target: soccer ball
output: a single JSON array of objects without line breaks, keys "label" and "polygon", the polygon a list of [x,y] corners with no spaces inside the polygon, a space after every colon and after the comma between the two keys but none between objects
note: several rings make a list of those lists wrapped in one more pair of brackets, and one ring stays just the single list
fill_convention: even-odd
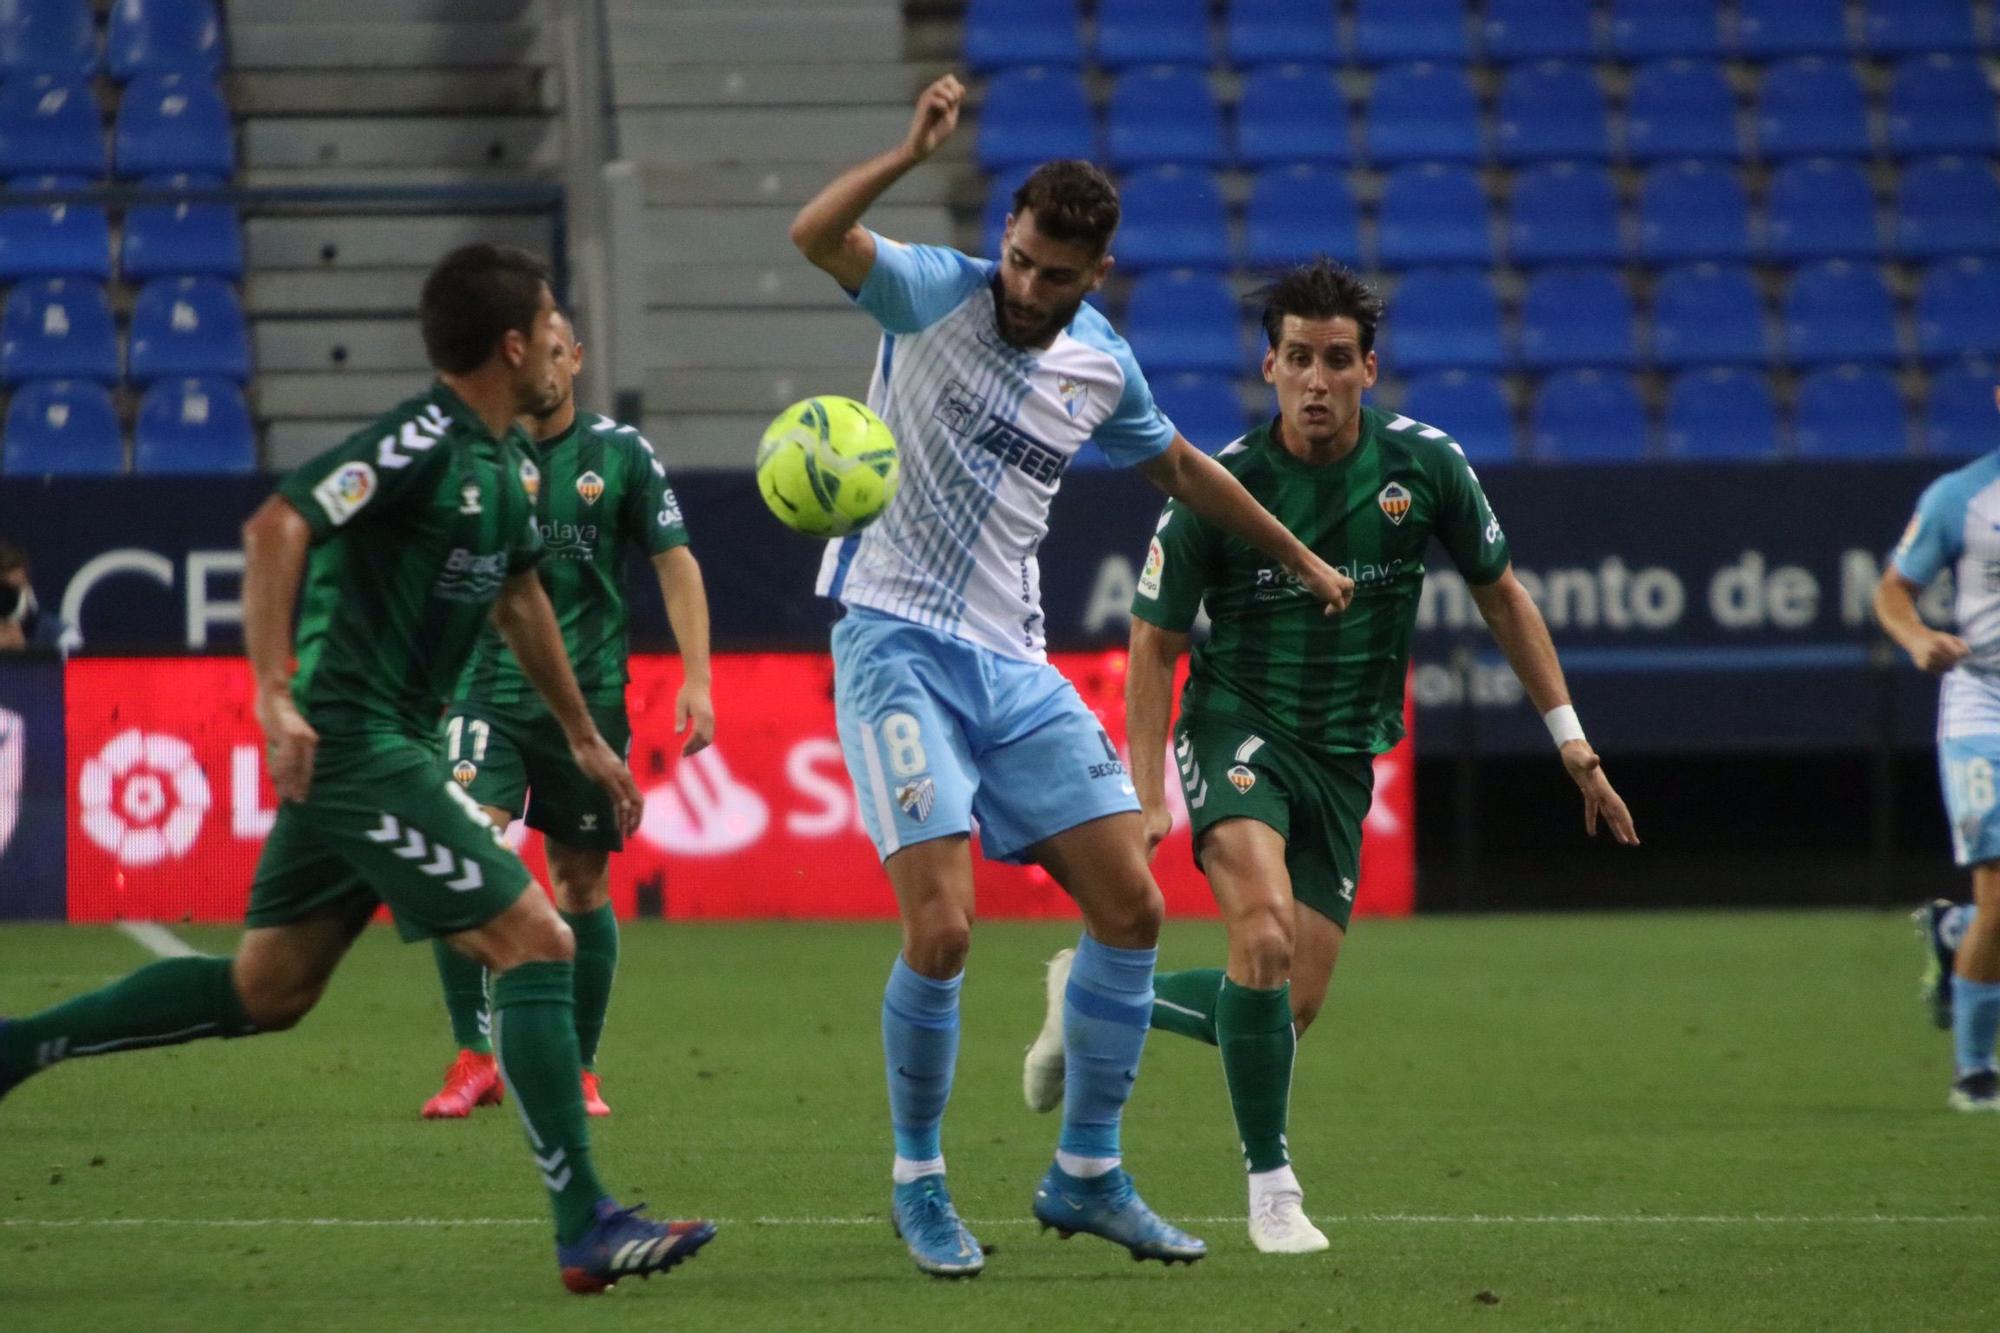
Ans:
[{"label": "soccer ball", "polygon": [[844,536],[866,525],[888,507],[901,479],[897,444],[887,425],[865,405],[841,396],[822,395],[794,404],[778,415],[763,435],[754,461],[758,488],[767,506],[785,525],[805,535],[829,539]]}]

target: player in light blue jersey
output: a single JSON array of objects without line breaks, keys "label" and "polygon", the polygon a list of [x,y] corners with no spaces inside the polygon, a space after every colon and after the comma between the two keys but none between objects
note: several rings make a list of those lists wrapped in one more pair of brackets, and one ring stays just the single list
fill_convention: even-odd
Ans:
[{"label": "player in light blue jersey", "polygon": [[1119,1123],[1147,1035],[1162,899],[1149,871],[1138,800],[1118,753],[1074,689],[1046,660],[1036,554],[1060,477],[1086,442],[1275,559],[1334,612],[1344,609],[1353,587],[1251,499],[1230,473],[1191,446],[1159,411],[1126,344],[1083,298],[1104,281],[1119,210],[1115,188],[1095,167],[1077,161],[1046,163],[1017,191],[998,262],[880,237],[858,221],[874,201],[955,131],[964,89],[948,74],[922,92],[904,142],[837,177],[799,212],[790,236],[883,330],[869,398],[902,447],[902,489],[875,524],[828,549],[818,589],[848,608],[833,634],[839,735],[867,826],[900,902],[904,942],[884,995],[883,1034],[895,1142],[893,1218],[920,1269],[941,1276],[972,1276],[984,1266],[983,1250],[958,1218],[946,1188],[939,1132],[958,1049],[958,1000],[974,905],[969,835],[976,821],[987,857],[1043,865],[1080,905],[1086,922],[1065,996],[1066,1098],[1059,1149],[1032,1207],[1046,1227],[1107,1237],[1141,1258],[1194,1261],[1206,1246],[1153,1215],[1120,1166]]},{"label": "player in light blue jersey", "polygon": [[[1925,490],[1877,588],[1874,605],[1881,625],[1922,669],[1941,676],[1938,747],[1955,860],[1972,870],[1975,910],[1969,913],[1940,902],[1920,913],[1940,974],[1934,980],[1934,1005],[1954,1033],[1955,1077],[1949,1104],[1963,1111],[2000,1111],[2000,1072],[1996,1071],[1995,1048],[2000,1032],[2000,803],[1995,782],[2000,776],[2000,453],[1996,451],[1940,478]],[[1915,597],[1948,567],[1954,573],[1956,634],[1930,628],[1919,616]]]}]

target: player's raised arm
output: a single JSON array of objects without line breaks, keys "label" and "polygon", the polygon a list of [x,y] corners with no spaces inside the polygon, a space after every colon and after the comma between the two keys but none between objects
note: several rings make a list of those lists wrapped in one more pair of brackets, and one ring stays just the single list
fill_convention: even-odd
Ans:
[{"label": "player's raised arm", "polygon": [[1636,846],[1639,840],[1629,811],[1604,774],[1600,758],[1586,740],[1570,699],[1558,656],[1540,610],[1509,566],[1492,583],[1471,586],[1470,592],[1493,637],[1557,742],[1564,765],[1584,796],[1586,832],[1594,835],[1601,818],[1617,842]]},{"label": "player's raised arm", "polygon": [[858,291],[876,260],[874,235],[858,223],[863,214],[892,184],[929,157],[955,130],[966,90],[956,77],[948,73],[926,87],[917,100],[908,134],[900,144],[842,173],[803,206],[788,230],[792,243],[809,261],[835,278],[847,291]]},{"label": "player's raised arm", "polygon": [[299,712],[291,693],[293,649],[293,612],[312,534],[306,519],[284,498],[272,495],[245,524],[242,531],[245,554],[243,586],[245,643],[255,679],[257,717],[267,742],[266,764],[280,800],[302,801],[309,792],[318,734]]},{"label": "player's raised arm", "polygon": [[515,656],[525,675],[547,702],[571,747],[577,766],[612,796],[622,830],[627,837],[636,832],[643,802],[628,769],[598,731],[574,677],[551,604],[532,567],[510,574],[492,608],[492,621]]},{"label": "player's raised arm", "polygon": [[1324,562],[1250,495],[1229,471],[1177,434],[1169,449],[1137,467],[1160,490],[1181,502],[1190,512],[1230,532],[1279,563],[1324,604],[1329,614],[1346,609],[1353,595],[1353,581]]}]

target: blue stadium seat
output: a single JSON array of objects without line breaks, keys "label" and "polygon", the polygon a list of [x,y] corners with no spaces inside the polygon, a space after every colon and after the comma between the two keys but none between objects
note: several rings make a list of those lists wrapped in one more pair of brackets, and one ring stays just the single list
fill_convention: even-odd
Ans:
[{"label": "blue stadium seat", "polygon": [[1390,318],[1382,324],[1381,359],[1398,373],[1412,374],[1441,369],[1497,369],[1506,363],[1499,299],[1489,276],[1479,269],[1419,269],[1404,275],[1395,290]]},{"label": "blue stadium seat", "polygon": [[202,77],[175,73],[141,75],[129,85],[121,103],[114,132],[116,167],[121,177],[136,178],[155,174],[185,172],[227,177],[233,174],[235,161],[233,134],[229,113],[215,85]]},{"label": "blue stadium seat", "polygon": [[96,28],[89,0],[0,0],[0,76],[11,77],[26,74],[52,74],[67,77],[86,77],[95,73],[98,63]]},{"label": "blue stadium seat", "polygon": [[1472,58],[1464,0],[1356,0],[1354,11],[1354,57],[1364,63],[1373,64],[1419,60],[1464,61]]},{"label": "blue stadium seat", "polygon": [[1223,136],[1221,112],[1211,93],[1205,71],[1167,66],[1153,66],[1126,72],[1118,78],[1111,93],[1106,121],[1107,158],[1119,170],[1168,163],[1219,167],[1229,159]]},{"label": "blue stadium seat", "polygon": [[1157,405],[1185,438],[1205,452],[1211,454],[1244,435],[1247,424],[1242,404],[1237,395],[1234,381],[1217,375],[1185,373],[1151,377],[1149,381]]},{"label": "blue stadium seat", "polygon": [[1553,461],[1615,462],[1634,461],[1646,455],[1650,427],[1636,387],[1629,374],[1586,369],[1564,371],[1547,377],[1535,396],[1531,416],[1532,451],[1536,457]]},{"label": "blue stadium seat", "polygon": [[1846,159],[1814,158],[1786,162],[1773,173],[1766,202],[1765,253],[1769,258],[1788,262],[1835,257],[1876,258],[1883,250],[1874,195],[1861,164]]},{"label": "blue stadium seat", "polygon": [[1648,171],[1642,181],[1638,212],[1640,253],[1657,264],[1701,260],[1748,260],[1754,255],[1747,195],[1732,166],[1693,160],[1659,164]]},{"label": "blue stadium seat", "polygon": [[982,255],[996,260],[1000,256],[1005,219],[1011,211],[1012,194],[1018,183],[1008,178],[996,177],[989,180],[986,204],[982,214]]},{"label": "blue stadium seat", "polygon": [[968,68],[982,73],[1006,67],[1035,65],[1077,67],[1084,63],[1077,0],[969,0],[965,10],[963,49]]},{"label": "blue stadium seat", "polygon": [[1770,354],[1764,308],[1755,280],[1747,266],[1700,263],[1667,270],[1661,277],[1654,296],[1652,352],[1655,363],[1668,368],[1682,368],[1699,365],[1762,364]]},{"label": "blue stadium seat", "polygon": [[146,391],[140,402],[134,433],[134,471],[144,474],[237,474],[255,472],[257,465],[254,431],[248,409],[239,386],[224,379],[178,378],[159,382]]},{"label": "blue stadium seat", "polygon": [[[123,279],[139,284],[156,276],[211,275],[235,280],[244,274],[243,240],[235,209],[226,203],[136,204],[127,210],[120,264]],[[149,178],[144,184],[159,188],[185,189],[214,182],[186,176]]]},{"label": "blue stadium seat", "polygon": [[1241,67],[1275,63],[1300,62],[1334,63],[1339,57],[1335,6],[1331,0],[1230,0],[1226,24],[1226,50],[1229,63]]},{"label": "blue stadium seat", "polygon": [[1598,164],[1552,163],[1535,166],[1516,174],[1508,218],[1508,253],[1512,263],[1529,265],[1556,262],[1616,262],[1624,255],[1616,193],[1607,170]]},{"label": "blue stadium seat", "polygon": [[247,381],[251,367],[246,321],[232,286],[214,277],[159,278],[145,285],[135,301],[130,332],[129,377],[142,385],[164,377],[219,376],[240,382]]},{"label": "blue stadium seat", "polygon": [[1223,375],[1241,374],[1248,362],[1240,338],[1242,309],[1224,279],[1211,273],[1179,270],[1146,275],[1134,281],[1123,327],[1138,362],[1147,373],[1208,372]]},{"label": "blue stadium seat", "polygon": [[1769,458],[1779,452],[1778,413],[1764,374],[1732,367],[1714,367],[1677,374],[1669,387],[1665,417],[1665,447],[1670,456],[1702,460]]},{"label": "blue stadium seat", "polygon": [[[108,219],[103,208],[89,204],[58,203],[9,207],[0,211],[0,283],[26,278],[71,276],[106,280],[110,275],[111,246]],[[11,188],[17,191],[39,191],[82,187],[87,184],[81,177],[44,176],[11,181]]]},{"label": "blue stadium seat", "polygon": [[1467,168],[1439,163],[1400,165],[1386,178],[1379,206],[1377,262],[1391,268],[1419,265],[1463,263],[1490,265],[1494,259],[1493,244],[1488,222],[1488,207],[1476,173]]},{"label": "blue stadium seat", "polygon": [[1820,368],[1802,377],[1792,419],[1792,433],[1799,455],[1811,457],[1863,457],[1894,456],[1907,453],[1909,446],[1909,420],[1903,401],[1890,372],[1871,366],[1849,364]]},{"label": "blue stadium seat", "polygon": [[1361,254],[1359,213],[1343,172],[1304,165],[1266,169],[1253,180],[1247,206],[1243,262],[1253,267],[1279,267],[1324,254],[1360,267]]},{"label": "blue stadium seat", "polygon": [[1922,259],[1961,253],[2000,253],[2000,181],[1996,181],[1992,166],[1982,158],[1946,157],[1910,165],[1901,173],[1896,220],[1896,247],[1903,256]]},{"label": "blue stadium seat", "polygon": [[1611,0],[1611,50],[1621,60],[1634,61],[1673,57],[1715,57],[1723,54],[1719,0]]},{"label": "blue stadium seat", "polygon": [[1717,64],[1711,61],[1677,58],[1645,64],[1634,73],[1625,113],[1625,146],[1628,156],[1639,162],[1678,157],[1707,157],[1736,158],[1741,153],[1735,97]]},{"label": "blue stadium seat", "polygon": [[1510,462],[1518,456],[1517,430],[1504,386],[1496,375],[1478,371],[1447,370],[1416,377],[1405,390],[1401,407],[1402,414],[1446,432],[1459,443],[1468,459],[1477,465]]},{"label": "blue stadium seat", "polygon": [[1123,220],[1113,247],[1121,267],[1134,271],[1166,267],[1226,268],[1232,260],[1222,191],[1210,172],[1168,165],[1127,178],[1121,192]]},{"label": "blue stadium seat", "polygon": [[1796,270],[1782,305],[1787,358],[1795,364],[1850,360],[1891,361],[1900,357],[1893,300],[1880,270],[1872,265],[1858,265],[1845,260],[1833,260]]},{"label": "blue stadium seat", "polygon": [[1737,0],[1736,52],[1742,56],[1759,60],[1801,55],[1844,55],[1852,48],[1846,20],[1846,0]]},{"label": "blue stadium seat", "polygon": [[0,176],[55,174],[100,179],[105,173],[105,142],[96,104],[88,85],[72,76],[37,75],[12,77],[0,85]]},{"label": "blue stadium seat", "polygon": [[1206,66],[1211,62],[1207,0],[1098,0],[1095,63],[1111,70],[1158,63]]},{"label": "blue stadium seat", "polygon": [[1589,60],[1597,54],[1591,0],[1486,0],[1482,29],[1485,57],[1496,62],[1514,62],[1555,58]]},{"label": "blue stadium seat", "polygon": [[1995,98],[1981,61],[1977,57],[1934,54],[1909,57],[1897,65],[1890,88],[1885,119],[1889,152],[1904,157],[1926,153],[1968,153],[1991,154],[2000,151],[2000,135],[1996,135]]},{"label": "blue stadium seat", "polygon": [[1347,163],[1352,157],[1347,105],[1331,72],[1323,66],[1283,65],[1253,69],[1244,78],[1236,114],[1236,159],[1244,165],[1254,166],[1294,162]]},{"label": "blue stadium seat", "polygon": [[2000,447],[2000,411],[1996,411],[1995,386],[2000,383],[2000,375],[1990,363],[1971,362],[1950,367],[1931,375],[1924,429],[1924,447],[1928,454],[1955,456],[1975,455]]},{"label": "blue stadium seat", "polygon": [[1608,267],[1576,266],[1547,269],[1533,275],[1527,284],[1521,311],[1520,363],[1529,369],[1542,370],[1560,367],[1625,367],[1638,362],[1638,337],[1632,298],[1617,270]]},{"label": "blue stadium seat", "polygon": [[10,475],[95,475],[123,473],[125,466],[125,448],[114,407],[106,387],[88,380],[41,380],[22,385],[13,395],[6,414],[4,450],[0,450],[0,472]]},{"label": "blue stadium seat", "polygon": [[976,154],[979,167],[987,173],[998,173],[1056,158],[1095,158],[1097,154],[1096,121],[1082,82],[1074,70],[1033,69],[1004,70],[989,83],[979,114]]},{"label": "blue stadium seat", "polygon": [[106,62],[111,74],[122,83],[145,73],[181,72],[212,79],[222,70],[223,52],[219,19],[212,0],[115,0],[106,38]]},{"label": "blue stadium seat", "polygon": [[1462,66],[1426,62],[1388,67],[1378,73],[1369,105],[1364,141],[1367,157],[1382,166],[1411,161],[1478,161],[1484,157],[1485,145],[1477,98]]},{"label": "blue stadium seat", "polygon": [[1806,56],[1774,64],[1765,72],[1756,114],[1758,152],[1766,158],[1823,154],[1864,156],[1873,151],[1864,97],[1852,63],[1846,59]]},{"label": "blue stadium seat", "polygon": [[26,380],[78,378],[111,383],[119,377],[118,352],[111,310],[102,287],[96,283],[71,279],[49,279],[18,283],[11,289],[0,312],[0,382],[16,384]]},{"label": "blue stadium seat", "polygon": [[1502,162],[1515,163],[1549,159],[1608,158],[1611,154],[1608,108],[1592,65],[1550,60],[1510,68],[1502,81],[1496,107],[1495,151]]},{"label": "blue stadium seat", "polygon": [[1972,5],[1966,0],[1865,0],[1863,30],[1865,48],[1877,55],[1913,54],[1923,52],[1973,52],[1978,44],[1973,22]]},{"label": "blue stadium seat", "polygon": [[1915,304],[1915,321],[1919,355],[1930,361],[1951,360],[1969,356],[2000,356],[2000,261],[1974,256],[1964,256],[1932,265],[1922,276]]}]

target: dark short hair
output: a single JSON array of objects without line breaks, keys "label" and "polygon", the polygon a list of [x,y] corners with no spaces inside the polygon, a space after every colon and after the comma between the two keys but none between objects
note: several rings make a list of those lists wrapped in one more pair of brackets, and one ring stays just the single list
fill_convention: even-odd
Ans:
[{"label": "dark short hair", "polygon": [[25,568],[28,563],[27,553],[21,546],[4,538],[0,538],[0,574],[10,573],[16,569]]},{"label": "dark short hair", "polygon": [[1377,326],[1385,313],[1382,297],[1349,267],[1322,256],[1289,269],[1255,294],[1263,304],[1261,320],[1270,348],[1278,348],[1284,316],[1291,315],[1306,319],[1352,318],[1358,327],[1360,346],[1364,354],[1373,350]]},{"label": "dark short hair", "polygon": [[420,323],[428,360],[437,371],[468,374],[486,362],[509,330],[530,333],[550,276],[546,262],[522,249],[477,243],[460,247],[443,257],[426,277],[420,299]]},{"label": "dark short hair", "polygon": [[1081,244],[1100,256],[1106,250],[1120,222],[1121,212],[1117,189],[1105,173],[1090,163],[1076,158],[1044,162],[1013,192],[1012,211],[1015,216],[1032,210],[1038,232],[1058,241]]}]

